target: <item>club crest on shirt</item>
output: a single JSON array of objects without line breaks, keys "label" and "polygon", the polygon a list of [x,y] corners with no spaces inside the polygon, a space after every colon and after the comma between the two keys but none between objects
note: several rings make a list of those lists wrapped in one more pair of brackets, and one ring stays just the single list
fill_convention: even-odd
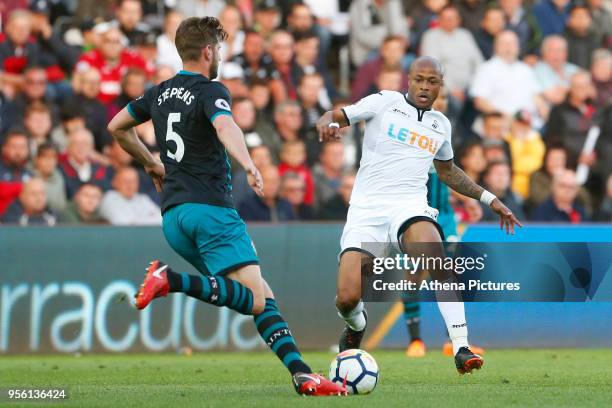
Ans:
[{"label": "club crest on shirt", "polygon": [[434,119],[433,122],[432,127],[435,129],[437,129],[439,126],[438,122]]}]

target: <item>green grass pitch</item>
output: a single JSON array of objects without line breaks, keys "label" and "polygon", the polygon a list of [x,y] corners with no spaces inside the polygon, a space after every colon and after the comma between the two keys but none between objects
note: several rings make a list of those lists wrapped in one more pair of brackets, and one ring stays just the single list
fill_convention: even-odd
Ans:
[{"label": "green grass pitch", "polygon": [[[293,390],[289,376],[275,356],[268,352],[236,353],[196,353],[192,356],[160,354],[60,356],[0,356],[0,387],[69,387],[69,400],[51,404],[47,403],[0,402],[1,406],[14,407],[147,407],[223,407],[228,408],[255,407],[409,407],[535,407],[608,407],[612,398],[612,350],[560,350],[492,350],[486,353],[484,368],[472,375],[458,376],[450,359],[434,349],[423,359],[407,359],[401,351],[376,351],[372,353],[379,363],[381,376],[377,389],[370,395],[345,397],[311,398],[299,397]],[[334,354],[322,352],[305,353],[306,360],[319,372],[325,372]]]}]

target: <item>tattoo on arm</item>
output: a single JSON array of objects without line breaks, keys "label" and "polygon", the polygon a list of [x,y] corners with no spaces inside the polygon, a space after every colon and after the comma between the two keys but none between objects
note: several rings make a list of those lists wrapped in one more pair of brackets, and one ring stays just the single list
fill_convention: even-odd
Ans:
[{"label": "tattoo on arm", "polygon": [[467,176],[458,166],[451,162],[450,166],[443,166],[449,169],[439,173],[440,179],[452,189],[457,192],[466,196],[479,200],[484,189]]}]

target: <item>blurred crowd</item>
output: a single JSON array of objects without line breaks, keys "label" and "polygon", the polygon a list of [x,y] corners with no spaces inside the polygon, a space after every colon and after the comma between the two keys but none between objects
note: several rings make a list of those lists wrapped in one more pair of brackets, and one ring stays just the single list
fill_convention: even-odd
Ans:
[{"label": "blurred crowd", "polygon": [[[469,175],[503,200],[523,220],[576,223],[593,221],[612,222],[612,21],[610,0],[498,0],[277,0],[4,0],[0,5],[0,223],[26,225],[89,224],[108,223],[116,225],[160,224],[159,197],[149,177],[109,135],[105,126],[114,115],[148,88],[175,75],[183,67],[173,42],[176,29],[185,16],[217,16],[229,35],[222,47],[220,78],[233,96],[232,116],[245,134],[247,146],[264,179],[264,198],[253,195],[239,166],[233,166],[234,199],[239,212],[246,221],[344,220],[359,161],[363,129],[360,124],[344,128],[342,140],[319,144],[314,123],[324,111],[345,106],[381,89],[406,92],[408,67],[418,54],[439,58],[445,67],[445,86],[434,106],[451,119],[456,163]],[[468,223],[496,221],[495,214],[474,200],[452,193],[451,202],[456,221]],[[136,131],[153,152],[158,151],[151,122],[145,122]]]}]

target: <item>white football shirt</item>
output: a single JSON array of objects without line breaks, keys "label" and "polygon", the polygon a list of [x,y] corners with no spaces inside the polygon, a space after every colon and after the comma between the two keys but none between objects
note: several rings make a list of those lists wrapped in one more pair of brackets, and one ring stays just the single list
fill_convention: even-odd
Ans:
[{"label": "white football shirt", "polygon": [[344,107],[343,110],[350,124],[365,120],[366,125],[363,143],[362,157],[349,204],[362,207],[401,205],[405,202],[427,204],[427,187],[428,173],[434,159],[445,161],[453,159],[453,152],[451,144],[451,126],[449,120],[439,111],[419,109],[409,103],[407,97],[399,92],[389,91],[382,91],[363,98],[356,104]]}]

